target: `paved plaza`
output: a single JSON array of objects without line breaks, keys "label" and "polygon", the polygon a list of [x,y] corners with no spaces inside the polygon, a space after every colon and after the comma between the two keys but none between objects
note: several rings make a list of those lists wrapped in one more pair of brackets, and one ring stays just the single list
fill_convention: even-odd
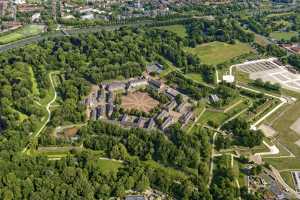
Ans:
[{"label": "paved plaza", "polygon": [[266,82],[266,81],[270,81],[272,83],[278,83],[284,88],[295,91],[300,92],[300,74],[297,74],[291,71],[285,66],[279,63],[276,58],[271,58],[267,59],[264,59],[260,60],[250,61],[240,64],[236,65],[237,69],[248,74],[249,74],[250,79],[254,80],[259,78]]}]

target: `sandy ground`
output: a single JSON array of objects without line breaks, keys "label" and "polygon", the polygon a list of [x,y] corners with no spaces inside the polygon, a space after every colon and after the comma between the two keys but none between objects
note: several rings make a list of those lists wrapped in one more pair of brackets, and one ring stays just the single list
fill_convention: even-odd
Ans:
[{"label": "sandy ground", "polygon": [[159,104],[159,102],[151,97],[146,93],[138,92],[134,92],[122,97],[122,107],[128,110],[135,109],[146,112],[148,112]]}]

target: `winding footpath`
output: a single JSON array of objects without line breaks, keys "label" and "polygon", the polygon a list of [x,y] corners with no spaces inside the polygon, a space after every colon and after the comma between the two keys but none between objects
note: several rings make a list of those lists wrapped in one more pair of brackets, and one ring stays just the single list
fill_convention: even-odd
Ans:
[{"label": "winding footpath", "polygon": [[[55,72],[51,72],[49,73],[49,77],[51,84],[51,86],[54,92],[54,96],[50,102],[48,102],[48,103],[45,108],[46,108],[46,110],[48,114],[47,120],[44,123],[39,130],[35,133],[33,137],[36,138],[37,138],[49,122],[51,118],[51,112],[50,108],[52,104],[56,101],[57,95],[52,77],[52,74]],[[29,146],[29,144],[23,149],[22,153],[24,153],[28,150]]]}]

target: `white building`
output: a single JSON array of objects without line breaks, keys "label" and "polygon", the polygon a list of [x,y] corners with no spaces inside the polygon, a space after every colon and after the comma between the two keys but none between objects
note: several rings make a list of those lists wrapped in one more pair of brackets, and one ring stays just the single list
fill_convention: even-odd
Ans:
[{"label": "white building", "polygon": [[235,77],[232,75],[224,75],[223,77],[223,81],[227,83],[233,83],[235,81]]},{"label": "white building", "polygon": [[86,20],[94,19],[94,14],[92,13],[88,14],[86,14],[81,16],[81,19]]},{"label": "white building", "polygon": [[135,80],[129,81],[128,85],[128,89],[138,88],[147,86],[148,85],[148,81],[145,79],[137,79]]},{"label": "white building", "polygon": [[31,20],[32,22],[36,22],[40,20],[41,16],[41,13],[36,13],[32,15]]},{"label": "white building", "polygon": [[23,4],[27,3],[26,2],[25,0],[14,0],[14,3],[18,5]]}]

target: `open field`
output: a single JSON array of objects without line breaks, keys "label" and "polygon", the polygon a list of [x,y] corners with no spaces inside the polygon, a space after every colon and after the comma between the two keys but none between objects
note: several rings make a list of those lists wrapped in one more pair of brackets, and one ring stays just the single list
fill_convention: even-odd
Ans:
[{"label": "open field", "polygon": [[31,66],[27,67],[29,68],[30,79],[32,83],[32,93],[36,96],[40,95],[39,94],[39,91],[35,77],[33,70]]},{"label": "open field", "polygon": [[247,44],[238,42],[239,43],[233,44],[229,44],[221,42],[210,42],[212,43],[208,43],[200,45],[194,48],[186,48],[185,50],[190,53],[198,56],[204,64],[219,64],[230,60],[234,58],[244,54],[249,53],[254,50]]},{"label": "open field", "polygon": [[121,167],[122,167],[123,164],[122,163],[117,161],[111,160],[100,159],[97,163],[100,169],[100,171],[109,173],[110,172],[115,172]]},{"label": "open field", "polygon": [[151,169],[160,169],[164,171],[164,173],[171,177],[172,177],[178,180],[183,180],[188,178],[186,174],[183,172],[179,170],[177,170],[173,168],[164,166],[152,160],[148,160],[150,161],[144,161],[143,164],[147,167]]},{"label": "open field", "polygon": [[283,40],[281,39],[286,40],[290,40],[293,36],[297,36],[299,34],[296,32],[292,32],[294,31],[288,32],[283,32],[275,31],[277,32],[272,32],[270,35],[271,37],[277,40]]},{"label": "open field", "polygon": [[211,121],[218,125],[220,125],[228,118],[227,115],[222,112],[214,112],[207,110],[206,110],[199,120],[198,123],[200,125],[204,125],[209,121]]},{"label": "open field", "polygon": [[193,80],[197,82],[204,82],[202,75],[203,74],[197,73],[189,73],[187,74],[186,75],[186,76]]},{"label": "open field", "polygon": [[170,26],[166,26],[158,27],[158,29],[166,30],[174,33],[183,38],[187,36],[187,33],[185,27],[182,25],[168,25]]},{"label": "open field", "polygon": [[255,36],[255,42],[262,46],[266,47],[270,42],[264,37],[255,33],[254,32]]},{"label": "open field", "polygon": [[44,28],[44,26],[40,25],[27,25],[17,30],[2,36],[0,36],[0,44],[5,44],[16,41],[22,39],[26,38],[27,37],[33,36],[43,32]]},{"label": "open field", "polygon": [[160,103],[151,97],[146,93],[138,92],[134,92],[122,97],[122,107],[127,110],[130,110],[134,109],[146,112],[148,112],[159,104]]},{"label": "open field", "polygon": [[290,171],[283,171],[285,172],[280,172],[280,174],[285,181],[291,188],[295,189],[295,185],[294,184],[292,175]]}]

